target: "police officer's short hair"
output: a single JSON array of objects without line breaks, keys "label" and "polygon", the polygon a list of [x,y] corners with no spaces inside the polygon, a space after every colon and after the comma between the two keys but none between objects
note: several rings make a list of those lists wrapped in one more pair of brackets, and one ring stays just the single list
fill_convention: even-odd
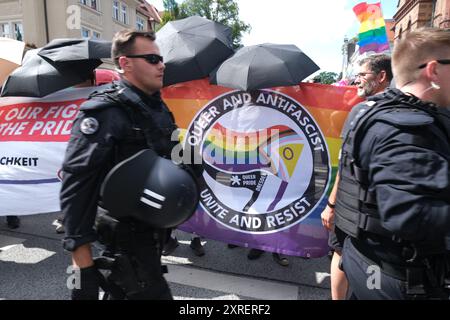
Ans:
[{"label": "police officer's short hair", "polygon": [[449,59],[450,57],[442,55],[447,53],[450,48],[450,29],[441,29],[440,28],[421,28],[407,33],[399,40],[395,43],[392,56],[393,71],[396,79],[397,86],[401,87],[410,82],[417,80],[420,73],[419,66],[435,59]]},{"label": "police officer's short hair", "polygon": [[381,71],[385,71],[388,82],[392,82],[393,76],[391,64],[391,58],[389,55],[383,54],[374,54],[360,60],[359,63],[360,66],[367,64],[370,70],[378,75]]},{"label": "police officer's short hair", "polygon": [[155,41],[156,37],[154,31],[139,31],[128,29],[117,32],[113,38],[112,43],[112,50],[111,55],[117,68],[120,68],[119,61],[119,57],[131,54],[134,47],[136,37],[142,37],[147,38],[152,41]]}]

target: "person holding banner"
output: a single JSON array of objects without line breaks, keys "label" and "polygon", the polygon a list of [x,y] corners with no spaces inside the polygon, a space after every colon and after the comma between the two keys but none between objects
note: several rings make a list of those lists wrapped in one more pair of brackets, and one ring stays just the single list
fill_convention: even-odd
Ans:
[{"label": "person holding banner", "polygon": [[[75,121],[63,164],[63,178],[60,196],[62,212],[64,216],[65,237],[63,241],[64,248],[72,253],[73,269],[78,271],[81,278],[81,286],[72,289],[72,299],[77,300],[98,299],[99,286],[104,280],[94,264],[91,249],[91,243],[98,239],[94,228],[100,196],[100,189],[107,174],[115,165],[145,149],[153,149],[159,157],[170,158],[172,149],[179,143],[171,140],[173,133],[177,128],[172,115],[161,98],[159,91],[162,87],[165,66],[153,32],[140,32],[129,30],[122,30],[114,36],[112,47],[112,57],[121,74],[121,80],[102,92],[95,93],[81,106],[79,115]],[[125,292],[125,299],[172,299],[172,295],[163,274],[164,270],[161,265],[161,248],[166,235],[166,229],[153,228],[143,223],[136,223],[131,219],[120,222],[120,235],[124,234],[123,245],[132,256],[130,260],[136,269],[136,278],[129,272],[118,270],[119,287],[135,280],[140,282],[130,284],[141,289],[131,292]]]},{"label": "person holding banner", "polygon": [[[323,225],[330,231],[329,244],[334,251],[330,268],[331,280],[331,291],[332,299],[337,300],[342,300],[346,298],[348,287],[348,283],[344,273],[339,267],[344,240],[346,236],[339,228],[334,225],[334,210],[336,202],[337,187],[340,179],[338,171],[336,176],[336,180],[333,188],[328,200],[328,203],[321,215]],[[357,95],[362,98],[368,98],[374,95],[382,92],[388,87],[393,77],[391,67],[391,59],[388,55],[382,54],[373,54],[359,61],[359,72],[356,76]],[[349,129],[350,123],[363,105],[357,105],[352,110],[345,123],[340,138],[344,138]]]},{"label": "person holding banner", "polygon": [[392,66],[398,89],[391,89],[370,98],[352,119],[344,140],[340,164],[340,178],[336,200],[335,225],[348,236],[343,243],[342,264],[354,299],[386,299],[393,300],[416,299],[450,299],[450,109],[450,30],[429,28],[408,32],[395,45],[392,57]]}]

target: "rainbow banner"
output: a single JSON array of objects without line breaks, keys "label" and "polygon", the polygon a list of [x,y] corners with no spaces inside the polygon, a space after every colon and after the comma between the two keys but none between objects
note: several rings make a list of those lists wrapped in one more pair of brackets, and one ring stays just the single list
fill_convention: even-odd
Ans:
[{"label": "rainbow banner", "polygon": [[359,31],[359,53],[362,54],[368,52],[372,52],[379,53],[390,50],[389,42],[387,37],[385,20],[384,20],[380,3],[369,4],[365,2],[362,2],[355,6],[353,10],[361,24]]},{"label": "rainbow banner", "polygon": [[[321,257],[328,252],[328,233],[321,224],[320,214],[324,208],[336,174],[341,143],[340,132],[349,111],[359,100],[355,88],[303,83],[297,86],[276,88],[246,92],[211,85],[205,79],[178,84],[163,89],[162,94],[182,131],[183,153],[189,160],[194,153],[203,165],[204,171],[199,183],[201,188],[200,205],[192,218],[179,228],[185,231],[195,233],[209,239],[296,256]],[[41,99],[13,97],[0,99],[0,215],[22,215],[59,211],[59,198],[60,180],[58,176],[73,121],[81,104],[93,90],[102,90],[98,88],[64,90]]]},{"label": "rainbow banner", "polygon": [[321,257],[329,251],[327,243],[328,234],[321,224],[320,214],[324,208],[336,174],[341,141],[339,136],[344,122],[353,105],[360,101],[354,88],[302,83],[298,86],[276,88],[247,92],[209,85],[205,79],[170,86],[163,90],[163,97],[176,118],[177,123],[183,132],[184,151],[190,159],[193,153],[202,159],[204,171],[201,181],[201,202],[196,214],[179,229],[205,237],[228,243],[296,256]]}]

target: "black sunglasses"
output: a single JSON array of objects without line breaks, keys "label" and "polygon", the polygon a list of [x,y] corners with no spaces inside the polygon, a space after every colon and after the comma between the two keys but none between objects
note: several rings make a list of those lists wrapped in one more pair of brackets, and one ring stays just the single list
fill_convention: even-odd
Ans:
[{"label": "black sunglasses", "polygon": [[153,65],[157,65],[159,62],[163,63],[163,57],[159,55],[155,54],[144,54],[140,55],[127,55],[124,57],[131,58],[142,58],[146,60],[149,63]]},{"label": "black sunglasses", "polygon": [[[440,60],[433,60],[431,61],[435,61],[439,63],[439,64],[443,64],[445,65],[450,64],[450,59],[444,59]],[[423,64],[418,67],[420,69],[422,69],[426,67],[430,61],[428,62]]]}]

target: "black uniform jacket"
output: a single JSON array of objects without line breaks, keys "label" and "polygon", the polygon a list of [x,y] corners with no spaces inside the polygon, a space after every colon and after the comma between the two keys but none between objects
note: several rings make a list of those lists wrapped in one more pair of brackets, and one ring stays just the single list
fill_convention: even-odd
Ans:
[{"label": "black uniform jacket", "polygon": [[[80,112],[74,123],[63,166],[63,180],[60,195],[61,205],[66,233],[63,245],[65,249],[72,251],[82,244],[93,242],[97,237],[94,226],[101,185],[107,173],[119,162],[131,156],[140,150],[149,148],[148,142],[141,133],[142,129],[148,129],[153,135],[157,134],[155,141],[162,141],[155,152],[164,157],[173,144],[170,140],[172,132],[176,129],[173,117],[161,99],[159,93],[149,96],[123,79],[118,85],[130,88],[141,97],[146,105],[145,109],[138,106],[133,107],[134,121],[123,106],[106,98],[102,94],[94,96],[83,104]],[[135,125],[134,120],[149,128],[140,128]]]},{"label": "black uniform jacket", "polygon": [[[385,99],[393,99],[393,105],[400,105],[406,100],[413,104],[419,104],[423,107],[434,108],[447,115],[439,121],[427,112],[416,109],[394,108],[375,122],[364,134],[358,155],[362,167],[368,169],[369,189],[376,191],[376,199],[382,226],[400,238],[418,243],[424,242],[433,243],[442,241],[450,232],[450,124],[447,109],[428,104],[414,97],[410,97],[395,89],[391,89],[372,98],[377,103],[381,103]],[[380,246],[380,252],[385,252],[387,247]]]}]

